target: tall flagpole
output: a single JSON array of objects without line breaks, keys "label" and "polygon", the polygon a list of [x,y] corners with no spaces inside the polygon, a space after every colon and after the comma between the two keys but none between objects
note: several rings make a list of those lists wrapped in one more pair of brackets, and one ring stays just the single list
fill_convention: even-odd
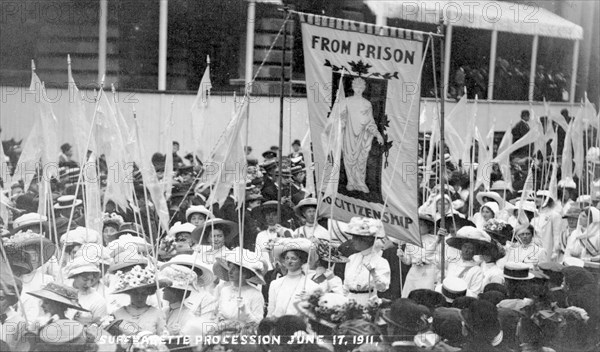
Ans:
[{"label": "tall flagpole", "polygon": [[[440,193],[442,197],[441,206],[441,214],[440,227],[445,228],[445,217],[446,212],[445,205],[445,188],[444,179],[446,172],[446,165],[444,157],[445,145],[445,140],[444,131],[445,129],[444,116],[445,96],[442,96],[440,103],[440,155],[438,156],[440,161]],[[440,41],[440,59],[441,77],[445,77],[444,55],[442,54],[444,49],[444,43],[445,27],[442,18],[438,27],[439,34],[441,34]],[[445,238],[441,242],[441,279],[443,282],[445,275]],[[445,93],[445,82],[442,78],[442,87],[441,91]],[[435,70],[434,75],[435,77]]]},{"label": "tall flagpole", "polygon": [[[285,77],[285,60],[287,41],[287,18],[283,25],[283,45],[281,63],[280,90],[280,105],[279,128],[279,134],[278,171],[279,169],[278,178],[277,207],[277,219],[278,223],[281,223],[281,209],[282,187],[282,169],[283,135],[284,113],[284,99]],[[288,8],[284,6],[283,11],[284,16],[287,15]]]}]

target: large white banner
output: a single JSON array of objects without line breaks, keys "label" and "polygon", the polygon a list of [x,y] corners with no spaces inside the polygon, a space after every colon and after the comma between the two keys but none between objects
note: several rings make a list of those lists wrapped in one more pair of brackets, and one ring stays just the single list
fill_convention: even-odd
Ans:
[{"label": "large white banner", "polygon": [[[337,195],[326,191],[319,208],[319,215],[345,221],[356,216],[379,218],[383,221],[386,234],[413,243],[420,243],[417,209],[417,167],[420,88],[420,72],[423,53],[422,35],[409,30],[381,27],[369,24],[321,16],[301,14],[309,118],[317,178],[316,188],[323,191],[333,182],[337,189]],[[338,139],[341,147],[340,160],[333,165],[335,147],[327,144]],[[338,138],[330,136],[335,119],[340,119],[341,132]],[[336,95],[341,98],[333,108]],[[338,93],[341,78],[343,90]]]}]

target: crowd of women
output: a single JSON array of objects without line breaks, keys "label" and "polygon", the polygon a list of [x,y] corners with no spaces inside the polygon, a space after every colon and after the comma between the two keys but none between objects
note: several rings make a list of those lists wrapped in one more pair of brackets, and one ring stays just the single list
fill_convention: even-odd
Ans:
[{"label": "crowd of women", "polygon": [[[239,351],[249,350],[364,351],[596,351],[600,349],[600,294],[598,276],[600,257],[600,213],[597,194],[578,194],[576,182],[569,180],[560,183],[557,190],[536,189],[515,192],[501,179],[473,193],[450,182],[441,193],[439,185],[428,189],[418,213],[421,244],[404,243],[385,231],[381,220],[356,217],[347,222],[317,218],[318,201],[305,188],[303,158],[295,141],[295,150],[280,167],[276,161],[277,149],[265,152],[262,164],[249,156],[249,175],[244,203],[238,204],[231,195],[221,206],[206,203],[210,191],[199,184],[201,171],[180,158],[169,204],[171,219],[169,232],[158,235],[154,208],[150,201],[123,210],[108,200],[101,234],[86,226],[84,200],[75,184],[79,168],[65,159],[60,175],[53,181],[54,205],[47,217],[38,213],[39,197],[36,179],[26,191],[19,182],[12,185],[6,199],[11,199],[7,223],[2,225],[2,264],[0,288],[1,351],[148,351],[152,350]],[[594,180],[600,176],[600,151],[592,147],[586,157]],[[234,344],[232,336],[272,336],[271,342]],[[141,181],[136,181],[137,200],[144,202],[146,192]],[[163,171],[159,156],[153,159],[157,172]],[[477,213],[460,212],[470,202]],[[222,338],[205,340],[206,335]]]}]

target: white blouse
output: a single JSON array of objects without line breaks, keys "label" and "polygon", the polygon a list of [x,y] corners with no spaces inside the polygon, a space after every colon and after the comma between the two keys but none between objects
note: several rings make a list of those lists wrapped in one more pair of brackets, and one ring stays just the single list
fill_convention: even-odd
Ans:
[{"label": "white blouse", "polygon": [[237,301],[239,294],[239,288],[232,285],[227,285],[222,288],[219,296],[218,309],[218,315],[220,319],[238,321],[245,323],[259,323],[262,319],[264,315],[264,298],[261,291],[254,287],[247,285],[242,286],[241,291],[241,295],[245,308],[246,314],[240,314],[238,318],[238,308]]},{"label": "white blouse", "polygon": [[[388,261],[381,256],[381,251],[375,252],[370,248],[361,252],[353,254],[349,256],[349,262],[345,265],[344,286],[346,290],[363,291],[369,291],[373,287],[380,292],[386,291],[389,288],[391,273]],[[372,275],[364,265],[369,264],[375,269]]]},{"label": "white blouse", "polygon": [[[302,300],[301,294],[305,291],[309,294],[319,288],[319,285],[309,279],[305,280],[305,276],[301,271],[294,273],[287,272],[289,274],[271,282],[269,289],[268,317],[279,317],[285,315],[296,315],[300,314],[294,304]],[[304,289],[304,284],[306,281],[306,286]]]}]

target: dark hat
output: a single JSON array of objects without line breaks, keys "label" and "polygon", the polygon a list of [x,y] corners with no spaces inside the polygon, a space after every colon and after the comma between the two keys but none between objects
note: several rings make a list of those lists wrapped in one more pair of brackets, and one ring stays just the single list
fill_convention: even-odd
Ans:
[{"label": "dark hat", "polygon": [[[267,201],[262,203],[261,206],[257,207],[252,210],[253,215],[260,219],[265,219],[267,213],[277,212],[277,205],[278,205],[277,201],[273,200],[274,201]],[[288,219],[292,217],[294,213],[293,209],[287,205],[281,204],[281,214],[282,219]]]},{"label": "dark hat", "polygon": [[301,141],[298,139],[297,139],[293,141],[292,146],[295,145],[301,146]]},{"label": "dark hat", "polygon": [[461,316],[467,327],[476,335],[485,337],[491,341],[501,330],[498,318],[498,311],[495,305],[485,300],[476,300],[469,305],[469,307],[461,310]]},{"label": "dark hat", "polygon": [[410,291],[408,298],[413,300],[415,303],[426,306],[432,311],[438,307],[442,307],[446,305],[446,300],[444,296],[440,293],[430,289],[418,289]]},{"label": "dark hat", "polygon": [[484,287],[483,292],[496,291],[501,293],[505,296],[508,296],[508,291],[507,287],[502,284],[498,283],[489,283]]},{"label": "dark hat", "polygon": [[37,210],[39,202],[39,198],[35,195],[31,193],[26,193],[19,195],[15,200],[15,207],[18,209],[24,210],[26,212],[37,212]]},{"label": "dark hat", "polygon": [[595,281],[593,276],[590,272],[583,268],[575,266],[569,266],[564,268],[563,268],[562,272],[564,276],[565,283],[568,285],[570,290],[575,290],[589,284],[593,284]]},{"label": "dark hat", "polygon": [[260,194],[253,193],[246,196],[246,202],[259,201],[264,201],[264,197]]},{"label": "dark hat", "polygon": [[469,243],[473,244],[474,248],[475,254],[488,254],[495,249],[496,245],[492,243],[491,238],[488,234],[481,230],[475,227],[466,226],[458,230],[455,236],[447,239],[446,241],[448,245],[452,247],[460,250],[464,243]]},{"label": "dark hat", "polygon": [[121,235],[128,234],[129,234],[140,237],[144,237],[144,230],[142,226],[138,224],[129,222],[125,222],[127,223],[123,223],[119,228],[119,231],[114,235],[117,240]]},{"label": "dark hat", "polygon": [[433,313],[433,321],[432,325],[433,331],[443,339],[447,339],[451,345],[456,345],[462,343],[465,339],[462,333],[462,318],[459,309],[453,308],[439,307]]},{"label": "dark hat", "polygon": [[291,167],[291,171],[292,175],[298,174],[299,173],[304,172],[304,165],[295,165]]},{"label": "dark hat", "polygon": [[268,159],[270,160],[266,161],[260,165],[265,171],[268,171],[273,169],[278,166],[277,160],[273,158],[274,159]]},{"label": "dark hat", "polygon": [[276,158],[277,157],[277,153],[275,151],[271,150],[268,150],[262,153],[263,158],[268,159]]},{"label": "dark hat", "polygon": [[68,209],[79,206],[83,204],[83,202],[81,199],[77,199],[74,195],[65,195],[58,198],[57,202],[54,206],[55,211],[56,210],[63,209]]},{"label": "dark hat", "polygon": [[491,290],[493,291],[481,292],[478,296],[479,299],[488,301],[493,304],[496,305],[502,301],[503,300],[507,298],[506,295],[500,292]]},{"label": "dark hat", "polygon": [[511,262],[506,262],[504,269],[503,274],[505,278],[515,280],[526,280],[533,279],[535,276],[529,270],[529,266],[525,264],[521,263]]},{"label": "dark hat", "polygon": [[483,230],[490,235],[493,239],[497,241],[503,245],[508,241],[512,239],[513,227],[509,224],[503,221],[496,219],[490,219],[484,224]]},{"label": "dark hat", "polygon": [[416,303],[410,299],[406,298],[401,298],[394,301],[389,309],[384,311],[381,316],[388,323],[407,331],[415,332],[415,333],[424,329],[429,326],[428,319],[431,314],[427,307]]},{"label": "dark hat", "polygon": [[[456,214],[451,215],[453,216],[446,216],[445,219],[445,225],[446,229],[450,229],[453,224],[456,224],[456,229],[457,231],[463,227],[468,226],[476,227],[474,223]],[[441,219],[436,221],[436,226],[439,228],[441,225]]]},{"label": "dark hat", "polygon": [[214,218],[205,222],[204,226],[205,230],[205,235],[201,238],[202,232],[202,227],[198,227],[192,232],[191,236],[201,244],[204,245],[211,245],[208,234],[212,228],[216,228],[222,230],[224,234],[225,239],[225,243],[230,243],[233,238],[238,235],[239,229],[237,223],[231,221],[218,218]]}]

